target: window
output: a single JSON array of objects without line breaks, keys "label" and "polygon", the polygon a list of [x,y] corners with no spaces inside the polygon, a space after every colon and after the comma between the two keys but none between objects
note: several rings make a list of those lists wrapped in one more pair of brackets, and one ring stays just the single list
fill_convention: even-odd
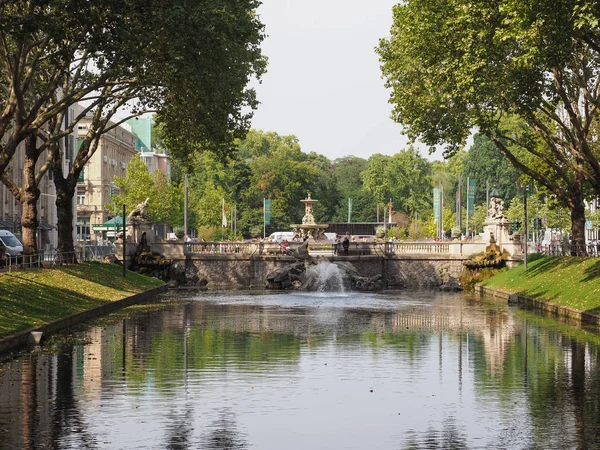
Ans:
[{"label": "window", "polygon": [[85,188],[78,188],[77,191],[77,203],[78,205],[82,205],[86,204],[85,199]]},{"label": "window", "polygon": [[90,233],[91,229],[90,224],[90,218],[78,218],[76,226],[77,238],[78,241],[90,241]]}]

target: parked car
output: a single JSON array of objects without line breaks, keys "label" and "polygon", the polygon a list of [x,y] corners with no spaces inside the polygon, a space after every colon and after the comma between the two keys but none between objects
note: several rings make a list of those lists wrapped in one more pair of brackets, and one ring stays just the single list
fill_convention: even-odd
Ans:
[{"label": "parked car", "polygon": [[285,240],[291,241],[295,233],[291,232],[283,232],[279,231],[281,232],[275,232],[271,234],[268,238],[270,241],[275,242],[281,242]]},{"label": "parked car", "polygon": [[23,253],[23,245],[14,234],[9,231],[5,230],[0,230],[0,240],[2,245],[5,249],[6,255],[11,256],[15,256]]}]

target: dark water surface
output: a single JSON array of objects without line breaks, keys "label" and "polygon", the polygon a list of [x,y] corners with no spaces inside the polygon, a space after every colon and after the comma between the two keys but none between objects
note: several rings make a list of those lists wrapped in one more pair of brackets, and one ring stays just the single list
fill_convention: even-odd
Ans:
[{"label": "dark water surface", "polygon": [[600,338],[595,334],[501,304],[483,303],[465,294],[403,293],[388,294],[299,293],[295,294],[171,294],[161,298],[162,307],[136,307],[90,328],[0,362],[0,449],[439,449],[600,449]]}]

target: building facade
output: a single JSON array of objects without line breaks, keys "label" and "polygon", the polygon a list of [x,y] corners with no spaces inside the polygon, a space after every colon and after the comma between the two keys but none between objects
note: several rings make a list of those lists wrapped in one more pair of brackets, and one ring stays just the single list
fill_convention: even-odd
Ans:
[{"label": "building facade", "polygon": [[[37,205],[39,222],[37,236],[38,251],[48,250],[56,247],[58,241],[56,199],[56,192],[51,171],[46,171],[39,184],[40,195]],[[21,223],[22,208],[20,203],[3,183],[0,183],[0,229],[5,229],[10,231],[20,239],[22,234]],[[20,143],[6,171],[17,186],[23,187],[23,171],[25,156],[24,143]],[[62,171],[68,170],[74,153],[76,142],[76,134],[74,133],[61,139],[59,146],[65,166]],[[46,161],[47,154],[45,151],[40,157],[36,165],[36,169],[40,169]],[[65,124],[74,117],[74,108],[69,108],[65,120]]]},{"label": "building facade", "polygon": [[[113,203],[111,193],[114,188],[113,180],[115,176],[125,177],[127,164],[137,153],[135,144],[136,138],[128,124],[116,127],[101,136],[96,151],[87,163],[78,181],[76,197],[77,209],[77,221],[76,225],[77,241],[90,242],[102,242],[107,238],[112,240],[116,231],[110,232],[95,233],[93,227],[101,225],[120,213]],[[85,117],[78,125],[78,149],[89,128],[90,119]]]}]

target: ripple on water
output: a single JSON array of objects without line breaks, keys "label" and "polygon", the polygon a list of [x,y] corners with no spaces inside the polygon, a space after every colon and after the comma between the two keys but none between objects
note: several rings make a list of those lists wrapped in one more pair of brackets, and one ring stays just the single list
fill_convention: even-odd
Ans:
[{"label": "ripple on water", "polygon": [[[591,380],[598,378],[596,341],[580,343],[502,305],[485,305],[461,294],[402,293],[295,293],[207,294],[186,297],[161,310],[140,311],[111,325],[82,331],[88,345],[73,345],[59,354],[28,353],[0,367],[0,448],[7,442],[10,448],[124,448],[131,449],[200,448],[281,449],[332,448],[357,449],[440,448],[576,448],[578,433],[593,444],[596,417],[579,413],[600,408],[600,395]],[[584,380],[586,397],[582,411],[573,386]],[[584,426],[573,423],[578,416]],[[577,376],[580,366],[585,376]]]}]

